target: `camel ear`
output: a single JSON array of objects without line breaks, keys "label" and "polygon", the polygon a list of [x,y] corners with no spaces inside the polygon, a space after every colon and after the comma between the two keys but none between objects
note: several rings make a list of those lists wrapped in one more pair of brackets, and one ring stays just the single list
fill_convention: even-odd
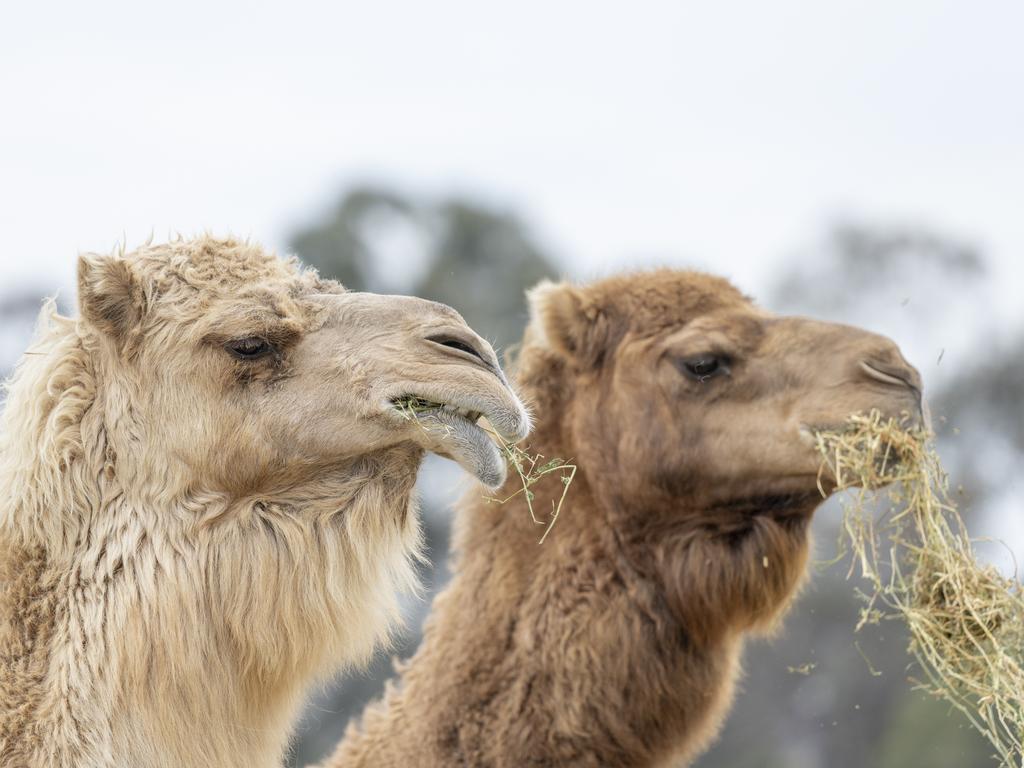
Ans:
[{"label": "camel ear", "polygon": [[600,310],[588,306],[582,293],[578,288],[567,283],[555,283],[545,280],[529,291],[528,296],[532,327],[538,335],[536,340],[550,349],[583,364],[596,362],[603,353],[605,318]]},{"label": "camel ear", "polygon": [[144,299],[140,284],[128,263],[123,259],[110,256],[88,254],[79,256],[78,269],[78,290],[80,315],[97,329],[121,342],[125,342],[141,322],[144,304]]}]

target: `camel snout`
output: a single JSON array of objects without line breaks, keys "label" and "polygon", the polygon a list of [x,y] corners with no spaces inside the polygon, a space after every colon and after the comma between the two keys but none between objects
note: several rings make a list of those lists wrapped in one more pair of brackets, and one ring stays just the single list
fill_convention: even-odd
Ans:
[{"label": "camel snout", "polygon": [[441,351],[454,356],[477,364],[497,376],[503,383],[508,384],[491,345],[467,329],[465,333],[444,332],[431,334],[426,337],[425,341]]},{"label": "camel snout", "polygon": [[923,386],[921,377],[917,369],[904,359],[895,343],[889,342],[879,350],[861,357],[857,364],[860,373],[870,381],[894,388],[897,407],[903,401],[908,401],[909,408],[898,409],[905,412],[911,426],[916,428],[929,427],[929,419],[923,397]]},{"label": "camel snout", "polygon": [[529,412],[516,395],[510,391],[509,403],[495,409],[486,415],[488,421],[503,438],[512,442],[517,442],[527,437],[532,429],[532,420]]}]

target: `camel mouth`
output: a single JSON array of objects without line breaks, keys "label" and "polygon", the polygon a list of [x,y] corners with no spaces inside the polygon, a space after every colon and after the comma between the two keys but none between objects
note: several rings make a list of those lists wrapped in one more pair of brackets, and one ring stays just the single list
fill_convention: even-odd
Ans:
[{"label": "camel mouth", "polygon": [[488,427],[481,426],[478,422],[487,415],[481,411],[416,395],[406,395],[390,399],[391,409],[402,418],[416,424],[415,438],[428,450],[456,462],[489,489],[497,489],[503,485],[506,477],[506,463],[493,436],[499,434],[492,425],[494,420],[488,419]]},{"label": "camel mouth", "polygon": [[725,500],[714,505],[711,509],[718,514],[732,515],[748,523],[752,518],[763,517],[781,522],[807,520],[823,501],[819,492],[815,490],[786,490],[775,493],[754,494]]},{"label": "camel mouth", "polygon": [[474,424],[478,423],[483,416],[482,411],[476,411],[444,403],[436,402],[422,397],[410,395],[392,398],[390,402],[392,407],[399,411],[404,416],[410,414],[417,416],[442,412],[447,412],[467,420]]},{"label": "camel mouth", "polygon": [[[843,473],[837,465],[838,455],[824,455],[821,441],[827,438],[834,442],[852,441],[851,445],[862,450],[867,449],[858,438],[862,429],[858,424],[848,421],[838,424],[811,427],[806,426],[801,429],[801,433],[810,437],[819,461],[818,488],[822,496],[826,497],[839,490],[847,488],[863,488],[867,490],[876,490],[900,481],[905,471],[914,465],[914,457],[906,453],[905,444],[897,439],[891,441],[880,435],[875,445],[871,446],[858,474]],[[908,417],[902,416],[898,419],[891,417],[892,422],[921,434],[922,427],[910,424]]]}]

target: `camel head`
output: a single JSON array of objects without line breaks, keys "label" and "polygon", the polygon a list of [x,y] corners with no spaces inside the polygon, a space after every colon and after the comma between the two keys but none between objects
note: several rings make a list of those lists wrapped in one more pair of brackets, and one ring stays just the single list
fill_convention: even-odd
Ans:
[{"label": "camel head", "polygon": [[[712,506],[771,500],[775,505],[802,504],[806,496],[820,500],[819,479],[822,463],[812,435],[816,430],[841,427],[852,414],[873,411],[917,424],[922,421],[922,379],[890,339],[857,328],[796,317],[778,316],[758,308],[725,280],[700,273],[662,271],[626,278],[613,278],[584,288],[543,283],[531,295],[539,334],[563,359],[574,381],[571,412],[566,415],[573,451],[606,456],[592,465],[627,461],[632,471],[620,493],[643,498],[653,493]],[[833,489],[829,477],[822,477],[826,488]],[[617,472],[616,486],[625,479]]]},{"label": "camel head", "polygon": [[692,626],[707,627],[714,612],[745,615],[737,626],[749,628],[770,622],[799,582],[807,555],[807,521],[835,485],[823,470],[813,431],[842,425],[853,414],[873,410],[917,424],[922,421],[921,379],[890,339],[853,327],[773,314],[757,307],[725,280],[700,273],[664,270],[607,279],[584,287],[546,283],[532,291],[533,321],[527,335],[523,381],[540,410],[558,423],[538,425],[538,441],[551,428],[560,450],[575,458],[597,504],[603,508],[620,542],[636,542],[636,561],[655,562],[680,611],[694,615]]},{"label": "camel head", "polygon": [[[415,466],[424,449],[451,457],[487,485],[501,485],[506,470],[496,447],[475,421],[482,416],[508,439],[517,440],[529,431],[529,417],[507,382],[490,345],[470,329],[458,313],[446,305],[409,297],[352,292],[248,244],[204,239],[143,248],[127,256],[82,256],[79,266],[80,311],[87,327],[95,332],[109,411],[129,407],[118,419],[132,422],[136,455],[120,456],[119,461],[135,462],[137,471],[160,474],[162,488],[176,492],[174,470],[180,467],[190,489],[226,493],[236,498],[250,498],[298,487],[371,454],[405,450]],[[394,404],[402,396],[416,396],[437,405],[428,417],[445,428],[427,429],[399,413]]]},{"label": "camel head", "polygon": [[[425,451],[449,455],[487,485],[499,485],[506,474],[502,458],[478,419],[511,441],[527,433],[531,420],[500,369],[492,349],[448,306],[413,298],[353,292],[245,242],[204,238],[144,246],[129,254],[82,256],[78,268],[79,319],[44,311],[38,335],[7,388],[0,436],[0,573],[25,573],[25,588],[0,591],[0,655],[15,648],[14,662],[26,682],[12,705],[0,692],[0,722],[16,711],[14,732],[28,734],[17,747],[43,760],[13,760],[19,765],[280,765],[289,726],[306,687],[319,677],[370,657],[400,619],[399,596],[417,588],[415,563],[422,542],[413,486]],[[412,396],[424,407],[412,420],[395,406]],[[0,753],[6,741],[11,729],[0,727]]]}]

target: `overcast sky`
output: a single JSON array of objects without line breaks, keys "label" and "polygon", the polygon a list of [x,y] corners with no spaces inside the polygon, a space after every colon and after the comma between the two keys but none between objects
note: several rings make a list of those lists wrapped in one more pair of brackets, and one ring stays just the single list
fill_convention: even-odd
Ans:
[{"label": "overcast sky", "polygon": [[520,2],[500,6],[467,0],[408,3],[215,3],[186,0],[164,5],[102,1],[89,3],[21,3],[5,5],[0,35],[0,207],[3,212],[0,282],[70,283],[77,250],[109,250],[117,241],[207,230],[249,235],[281,249],[291,228],[318,215],[347,184],[364,179],[383,180],[429,192],[471,190],[521,212],[572,273],[587,275],[630,264],[664,262],[709,265],[755,290],[772,262],[815,237],[836,216],[922,223],[982,245],[997,265],[1003,311],[1014,312],[1024,249],[1024,6],[1018,2],[631,2]]}]

